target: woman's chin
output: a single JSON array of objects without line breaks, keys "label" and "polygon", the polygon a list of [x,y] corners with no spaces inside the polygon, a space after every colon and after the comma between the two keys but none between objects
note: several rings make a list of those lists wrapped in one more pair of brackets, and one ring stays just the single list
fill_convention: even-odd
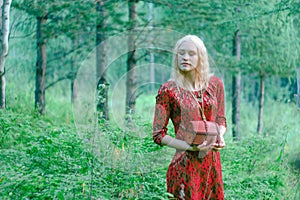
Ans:
[{"label": "woman's chin", "polygon": [[188,72],[194,69],[190,66],[188,65],[186,66],[185,64],[184,66],[180,66],[179,69],[183,72]]}]

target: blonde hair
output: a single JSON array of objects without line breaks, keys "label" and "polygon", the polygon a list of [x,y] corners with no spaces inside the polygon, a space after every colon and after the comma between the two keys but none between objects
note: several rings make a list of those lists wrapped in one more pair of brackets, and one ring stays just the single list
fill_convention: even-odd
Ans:
[{"label": "blonde hair", "polygon": [[178,50],[180,46],[183,42],[190,41],[195,45],[197,49],[198,58],[198,64],[196,68],[195,69],[195,83],[197,87],[196,89],[204,89],[208,87],[208,83],[210,78],[212,75],[210,71],[210,67],[209,64],[207,51],[205,46],[202,40],[198,37],[194,35],[187,35],[182,38],[178,40],[174,48],[173,61],[173,68],[172,72],[171,77],[170,79],[176,82],[179,86],[189,90],[191,90],[191,86],[187,84],[185,80],[184,73],[179,69],[178,60]]}]

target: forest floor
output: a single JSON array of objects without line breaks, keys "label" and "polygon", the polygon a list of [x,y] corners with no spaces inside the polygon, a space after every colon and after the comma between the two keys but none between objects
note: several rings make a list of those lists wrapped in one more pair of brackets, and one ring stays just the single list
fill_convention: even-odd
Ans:
[{"label": "forest floor", "polygon": [[[98,199],[167,199],[165,176],[166,171],[174,152],[172,149],[159,146],[153,143],[151,135],[152,126],[150,122],[137,121],[137,130],[124,130],[113,124],[101,121],[97,134],[87,131],[82,133],[75,127],[69,115],[57,112],[47,116],[39,116],[31,112],[21,112],[17,110],[0,110],[0,199],[88,199],[92,198]],[[228,144],[221,153],[226,199],[248,199],[263,200],[267,199],[290,200],[300,199],[299,189],[300,159],[299,137],[297,131],[299,127],[297,120],[287,122],[279,117],[278,119],[270,118],[265,120],[276,121],[283,125],[279,127],[265,124],[265,130],[271,133],[267,138],[251,133],[238,142],[233,142],[229,133],[224,137]],[[299,119],[300,114],[291,107],[274,105],[279,109],[270,109],[281,113],[288,112],[295,119]],[[251,117],[248,122],[252,128]],[[280,116],[274,113],[268,116]]]}]

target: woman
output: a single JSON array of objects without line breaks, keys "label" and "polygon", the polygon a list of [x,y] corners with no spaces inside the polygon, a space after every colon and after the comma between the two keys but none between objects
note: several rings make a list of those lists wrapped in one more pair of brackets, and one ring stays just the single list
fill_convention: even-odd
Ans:
[{"label": "woman", "polygon": [[[226,131],[226,120],[224,110],[224,87],[222,81],[215,76],[211,75],[209,65],[207,51],[202,41],[197,36],[191,35],[187,35],[179,40],[175,45],[173,61],[174,68],[171,76],[171,80],[163,84],[160,88],[157,94],[154,120],[153,125],[153,136],[154,142],[160,145],[165,145],[176,149],[176,152],[170,164],[166,175],[167,181],[167,191],[174,195],[175,199],[195,200],[210,199],[224,199],[224,189],[223,185],[219,150],[225,146],[223,135]],[[219,136],[216,143],[212,144],[203,143],[197,146],[191,145],[184,141],[185,131],[188,124],[191,121],[203,120],[203,116],[208,121],[212,121],[217,123],[219,127]],[[176,138],[171,137],[167,133],[167,125],[170,118],[174,126]],[[205,116],[201,115],[202,110]]]}]

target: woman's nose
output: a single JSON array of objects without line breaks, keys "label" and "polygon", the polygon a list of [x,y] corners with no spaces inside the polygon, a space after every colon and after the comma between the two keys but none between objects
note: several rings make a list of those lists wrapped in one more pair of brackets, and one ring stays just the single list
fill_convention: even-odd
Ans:
[{"label": "woman's nose", "polygon": [[185,54],[182,56],[184,60],[187,60],[188,59],[188,55],[186,54]]}]

